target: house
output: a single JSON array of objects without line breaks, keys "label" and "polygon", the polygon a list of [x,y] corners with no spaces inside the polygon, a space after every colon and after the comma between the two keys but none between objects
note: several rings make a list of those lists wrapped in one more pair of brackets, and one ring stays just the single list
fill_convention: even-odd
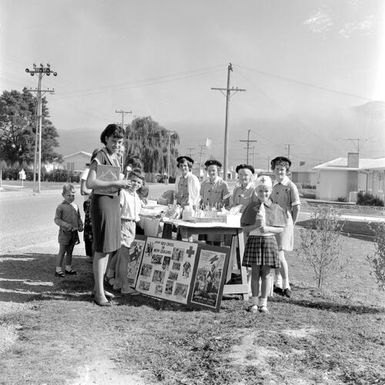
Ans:
[{"label": "house", "polygon": [[317,199],[332,200],[336,200],[342,198],[348,201],[355,202],[358,191],[369,193],[383,200],[384,200],[385,182],[385,158],[371,159],[360,159],[358,153],[348,153],[347,158],[338,158],[316,166],[314,168],[318,172],[316,188],[316,195]]},{"label": "house", "polygon": [[299,188],[303,187],[304,188],[314,187],[316,186],[317,178],[317,171],[313,170],[300,170],[296,171],[291,171],[291,179],[298,187]]},{"label": "house", "polygon": [[82,172],[85,168],[86,163],[89,163],[92,154],[84,151],[80,151],[78,152],[63,156],[63,165],[65,170],[69,171],[78,172]]}]

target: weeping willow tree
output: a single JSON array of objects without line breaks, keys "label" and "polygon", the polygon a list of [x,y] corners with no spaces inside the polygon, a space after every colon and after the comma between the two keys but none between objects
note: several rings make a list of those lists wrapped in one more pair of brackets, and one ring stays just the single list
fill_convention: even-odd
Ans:
[{"label": "weeping willow tree", "polygon": [[126,146],[129,156],[137,155],[144,165],[144,171],[147,173],[168,173],[168,151],[170,151],[170,162],[169,169],[170,175],[175,175],[176,163],[176,158],[178,155],[178,151],[176,147],[179,143],[179,137],[177,133],[168,130],[162,127],[150,117],[138,117],[126,128],[126,137],[127,141]]}]

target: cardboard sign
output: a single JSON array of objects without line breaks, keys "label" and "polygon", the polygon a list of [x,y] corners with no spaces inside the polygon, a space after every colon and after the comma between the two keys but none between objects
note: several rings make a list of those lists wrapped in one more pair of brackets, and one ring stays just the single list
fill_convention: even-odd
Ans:
[{"label": "cardboard sign", "polygon": [[[104,181],[118,181],[120,176],[120,168],[115,166],[105,165],[98,164],[96,168],[96,179]],[[115,187],[98,187],[93,190],[94,194],[101,195],[115,195],[118,193],[119,189]]]}]

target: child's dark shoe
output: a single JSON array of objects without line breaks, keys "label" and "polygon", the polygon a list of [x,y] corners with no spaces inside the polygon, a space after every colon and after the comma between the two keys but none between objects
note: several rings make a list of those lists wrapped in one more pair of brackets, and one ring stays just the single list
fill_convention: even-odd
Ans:
[{"label": "child's dark shoe", "polygon": [[280,295],[284,295],[283,292],[282,288],[279,287],[274,285],[273,290],[273,292]]},{"label": "child's dark shoe", "polygon": [[55,271],[55,277],[64,278],[65,276],[63,272],[61,271],[59,272]]},{"label": "child's dark shoe", "polygon": [[72,269],[70,270],[65,269],[65,274],[68,275],[76,275],[77,273],[76,271]]},{"label": "child's dark shoe", "polygon": [[287,288],[282,291],[283,295],[284,296],[288,298],[292,297],[291,296],[291,290]]}]

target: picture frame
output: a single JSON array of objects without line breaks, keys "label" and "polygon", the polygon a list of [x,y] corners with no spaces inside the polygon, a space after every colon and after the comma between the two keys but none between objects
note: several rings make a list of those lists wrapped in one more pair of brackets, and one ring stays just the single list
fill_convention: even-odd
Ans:
[{"label": "picture frame", "polygon": [[223,290],[226,280],[230,254],[230,249],[225,247],[220,247],[200,244],[198,249],[191,287],[191,290],[189,298],[189,304],[205,307],[217,312],[219,311],[223,294]]},{"label": "picture frame", "polygon": [[127,276],[126,276],[128,284],[130,287],[134,288],[136,284],[139,270],[143,255],[146,241],[146,237],[142,235],[137,235],[129,248],[124,248],[128,250],[127,260],[128,264],[127,265]]},{"label": "picture frame", "polygon": [[198,243],[152,237],[147,237],[141,262],[138,273],[135,289],[140,293],[162,299],[187,305],[191,291],[191,285],[198,247]]}]

